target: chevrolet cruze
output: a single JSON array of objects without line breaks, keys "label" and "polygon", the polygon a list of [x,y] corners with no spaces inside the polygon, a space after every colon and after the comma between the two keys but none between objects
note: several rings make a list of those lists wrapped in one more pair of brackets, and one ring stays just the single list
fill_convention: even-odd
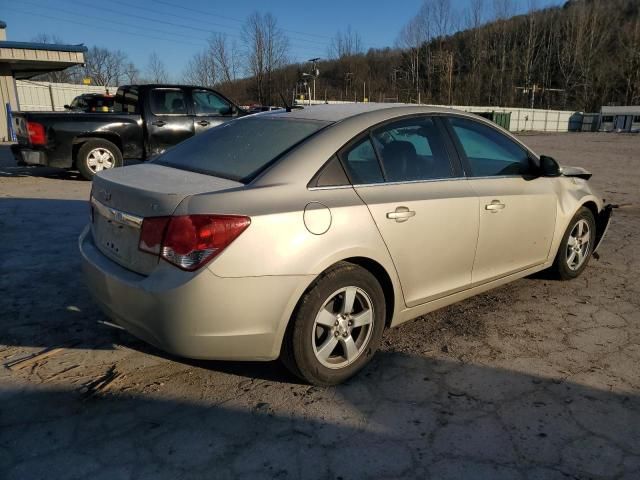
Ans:
[{"label": "chevrolet cruze", "polygon": [[371,359],[380,343],[384,329],[546,268],[564,280],[580,276],[607,230],[611,210],[589,185],[590,173],[578,168],[561,168],[552,158],[535,154],[506,131],[481,118],[457,111],[418,106],[355,104],[315,106],[301,110],[271,112],[235,120],[180,144],[149,163],[101,172],[94,180],[91,195],[91,221],[79,239],[85,276],[92,295],[108,317],[138,337],[168,352],[195,359],[270,360],[280,357],[295,374],[316,385],[336,384],[353,375]]}]

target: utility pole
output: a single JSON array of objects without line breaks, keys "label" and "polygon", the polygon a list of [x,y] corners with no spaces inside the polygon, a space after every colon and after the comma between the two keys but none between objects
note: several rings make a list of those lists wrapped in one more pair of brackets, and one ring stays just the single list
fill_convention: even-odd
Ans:
[{"label": "utility pole", "polygon": [[317,66],[317,62],[321,59],[318,57],[314,58],[307,60],[312,63],[312,70],[311,75],[313,78],[313,99],[315,103],[316,97],[316,79],[319,75],[319,70]]}]

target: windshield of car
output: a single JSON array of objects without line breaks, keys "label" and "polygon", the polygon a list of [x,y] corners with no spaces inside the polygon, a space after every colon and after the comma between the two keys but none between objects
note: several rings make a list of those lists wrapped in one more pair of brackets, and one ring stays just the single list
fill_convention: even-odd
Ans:
[{"label": "windshield of car", "polygon": [[267,115],[253,116],[228,122],[180,143],[153,161],[166,166],[203,173],[244,183],[248,183],[286,152],[316,132],[329,124],[329,122],[311,120],[285,119]]}]

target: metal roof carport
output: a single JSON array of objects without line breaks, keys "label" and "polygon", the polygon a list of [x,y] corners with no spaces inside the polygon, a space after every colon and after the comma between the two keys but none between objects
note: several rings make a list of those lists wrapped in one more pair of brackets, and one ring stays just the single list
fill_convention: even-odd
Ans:
[{"label": "metal roof carport", "polygon": [[55,71],[63,70],[72,66],[84,64],[85,60],[84,54],[88,49],[82,45],[67,45],[26,42],[15,42],[6,40],[6,24],[0,20],[0,141],[6,141],[10,139],[6,104],[10,105],[12,111],[17,111],[19,107],[15,83],[15,79],[28,79],[40,74]]}]

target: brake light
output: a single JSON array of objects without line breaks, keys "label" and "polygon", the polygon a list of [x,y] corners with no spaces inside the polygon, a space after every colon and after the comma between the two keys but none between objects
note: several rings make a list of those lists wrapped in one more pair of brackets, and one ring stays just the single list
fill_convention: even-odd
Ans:
[{"label": "brake light", "polygon": [[46,140],[45,129],[43,125],[39,123],[35,122],[27,122],[27,128],[29,140],[31,144],[36,145],[42,145],[46,144]]},{"label": "brake light", "polygon": [[139,245],[140,250],[157,255],[176,266],[184,270],[193,271],[199,268],[219,254],[241,234],[250,224],[250,217],[231,215],[192,215],[188,216],[158,217],[145,218],[143,221]]}]

